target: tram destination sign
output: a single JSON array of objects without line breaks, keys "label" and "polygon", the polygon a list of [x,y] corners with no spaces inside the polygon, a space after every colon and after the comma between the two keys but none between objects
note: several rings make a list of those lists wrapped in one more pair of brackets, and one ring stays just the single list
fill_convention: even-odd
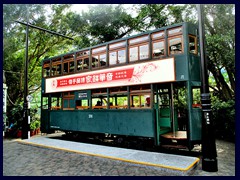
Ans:
[{"label": "tram destination sign", "polygon": [[105,69],[82,73],[51,78],[47,78],[45,81],[45,93],[59,92],[73,90],[93,89],[110,87],[125,86],[143,84],[164,82],[168,82],[175,81],[175,71],[174,58],[167,58],[169,59],[164,59],[142,63],[137,64],[133,64],[119,67]]}]

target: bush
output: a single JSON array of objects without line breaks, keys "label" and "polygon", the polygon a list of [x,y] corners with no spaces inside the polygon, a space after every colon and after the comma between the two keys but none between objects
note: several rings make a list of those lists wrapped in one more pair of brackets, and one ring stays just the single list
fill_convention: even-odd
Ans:
[{"label": "bush", "polygon": [[233,100],[229,100],[226,102],[222,101],[217,98],[212,98],[212,107],[213,117],[213,121],[215,125],[216,138],[219,138],[227,140],[234,142],[235,140],[235,101]]}]

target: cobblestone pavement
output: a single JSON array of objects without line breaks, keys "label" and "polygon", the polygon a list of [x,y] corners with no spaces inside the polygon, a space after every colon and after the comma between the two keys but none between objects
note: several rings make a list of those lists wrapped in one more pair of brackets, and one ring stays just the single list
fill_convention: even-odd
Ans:
[{"label": "cobblestone pavement", "polygon": [[[12,140],[3,139],[3,176],[173,176],[173,174],[149,167],[144,167],[118,161],[97,157],[83,155],[75,153],[28,145],[22,144]],[[218,162],[218,172],[206,172],[201,170],[201,163],[196,168],[189,176],[235,176],[235,144],[223,141],[217,140]]]}]

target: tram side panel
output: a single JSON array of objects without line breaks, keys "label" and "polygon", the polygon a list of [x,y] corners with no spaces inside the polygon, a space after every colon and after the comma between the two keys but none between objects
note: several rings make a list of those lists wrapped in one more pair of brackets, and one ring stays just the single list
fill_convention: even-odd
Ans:
[{"label": "tram side panel", "polygon": [[50,129],[56,129],[64,131],[76,131],[83,132],[102,133],[106,133],[118,135],[135,136],[147,137],[154,138],[154,121],[152,117],[153,110],[144,110],[140,112],[132,110],[85,110],[81,111],[75,110],[66,110],[64,111],[61,110],[57,111],[50,111]]}]

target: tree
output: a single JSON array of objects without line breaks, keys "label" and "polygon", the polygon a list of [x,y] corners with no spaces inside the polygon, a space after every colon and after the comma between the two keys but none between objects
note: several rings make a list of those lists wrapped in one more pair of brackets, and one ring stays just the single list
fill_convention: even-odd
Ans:
[{"label": "tree", "polygon": [[[94,45],[120,38],[124,37],[126,35],[131,33],[136,27],[134,20],[131,16],[132,15],[127,14],[122,6],[122,5],[97,5],[93,6],[89,6],[89,8],[88,12],[82,12],[82,14],[78,16],[72,16],[70,22],[75,22],[71,24],[76,24],[79,22],[79,18],[84,20],[82,31],[78,29],[76,29],[76,26],[71,26],[69,27],[81,36],[85,37],[86,38],[81,40],[86,43],[83,45]],[[87,40],[88,39],[89,44],[86,44]],[[71,12],[68,14],[72,14]]]},{"label": "tree", "polygon": [[[210,79],[212,75],[214,79],[210,84],[210,88],[214,91],[214,95],[218,95],[219,98],[224,101],[235,98],[235,5],[229,4],[209,4],[204,6],[205,21],[206,41],[206,46],[208,65],[208,69],[210,73]],[[186,17],[190,17],[196,10],[196,5],[187,5],[186,8]],[[197,23],[197,18],[193,16],[192,18],[186,18],[193,22]]]},{"label": "tree", "polygon": [[[235,97],[235,37],[235,6],[227,4],[228,5],[210,5],[206,6],[206,16],[212,18],[206,18],[205,22],[207,32],[206,36],[207,40],[207,48],[209,60],[208,67],[209,70],[215,78],[217,89],[215,89],[218,93],[218,94],[221,99],[226,101]],[[223,77],[225,72],[229,78],[227,79]]]},{"label": "tree", "polygon": [[[3,63],[3,67],[6,73],[6,77],[8,89],[8,105],[7,114],[9,122],[19,125],[16,127],[21,127],[22,117],[23,113],[22,108],[24,89],[23,87],[24,83],[24,73],[25,51],[26,27],[14,21],[16,20],[26,22],[29,17],[29,23],[39,27],[58,32],[69,36],[75,34],[70,31],[64,32],[65,29],[69,29],[67,24],[62,22],[62,18],[66,9],[69,8],[69,5],[45,5],[37,4],[31,5],[11,4],[3,5],[3,18],[4,22],[3,33],[4,41],[3,56],[4,60]],[[42,59],[53,56],[57,54],[67,52],[74,48],[73,43],[61,37],[58,37],[29,27],[29,36],[28,59],[29,66],[28,70],[29,74],[28,79],[29,91],[34,97],[39,97],[41,85],[41,70],[42,72],[41,63]],[[31,107],[31,111],[36,111],[40,106],[40,99],[36,98],[35,101],[38,101]],[[21,116],[17,118],[16,114]]]}]

